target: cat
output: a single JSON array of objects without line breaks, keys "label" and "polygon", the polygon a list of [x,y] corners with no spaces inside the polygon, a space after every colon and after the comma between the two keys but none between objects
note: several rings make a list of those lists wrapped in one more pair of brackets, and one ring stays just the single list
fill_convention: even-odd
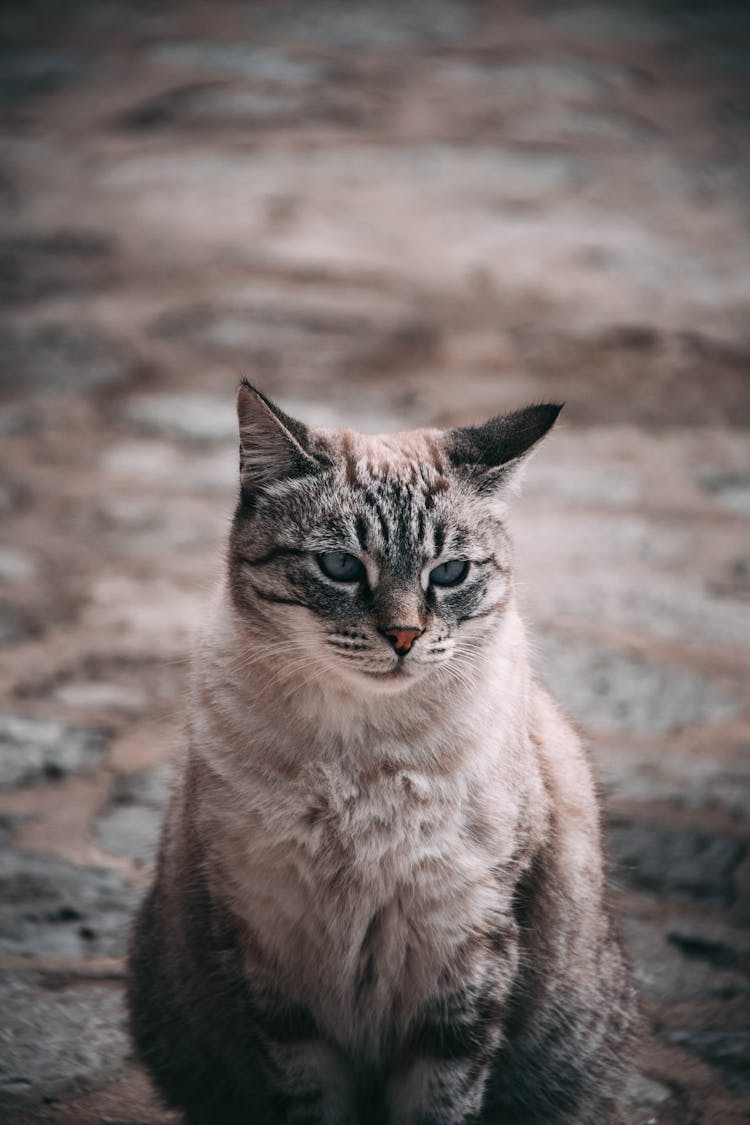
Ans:
[{"label": "cat", "polygon": [[635,1035],[635,999],[628,971],[607,912],[598,813],[591,775],[576,735],[551,698],[532,678],[513,583],[511,547],[504,519],[514,480],[529,451],[553,425],[561,407],[537,404],[476,426],[375,435],[308,428],[243,381],[239,391],[240,493],[229,541],[226,574],[213,603],[195,658],[184,756],[164,824],[155,879],[136,920],[129,959],[129,1020],[136,1050],[168,1104],[183,1111],[189,1125],[480,1125],[603,1125],[614,1118]]}]

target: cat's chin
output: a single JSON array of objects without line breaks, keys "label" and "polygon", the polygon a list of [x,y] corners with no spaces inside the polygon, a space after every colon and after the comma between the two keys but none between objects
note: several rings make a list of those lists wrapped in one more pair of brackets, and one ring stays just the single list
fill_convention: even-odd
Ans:
[{"label": "cat's chin", "polygon": [[403,691],[421,680],[424,675],[424,670],[402,665],[398,665],[393,668],[380,672],[363,670],[346,670],[346,678],[349,683],[355,682],[361,690],[367,690],[371,693],[382,694],[393,694]]}]

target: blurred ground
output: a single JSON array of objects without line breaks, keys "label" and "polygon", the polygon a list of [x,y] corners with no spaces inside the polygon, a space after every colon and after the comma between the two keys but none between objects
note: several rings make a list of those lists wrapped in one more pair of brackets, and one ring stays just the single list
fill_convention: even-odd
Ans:
[{"label": "blurred ground", "polygon": [[521,570],[542,672],[588,733],[606,796],[614,897],[650,1021],[628,1118],[634,1123],[730,1125],[750,1119],[749,717],[747,697],[750,579],[749,24],[746,7],[717,4],[479,3],[440,0],[178,4],[72,2],[5,4],[0,76],[5,138],[0,159],[0,515],[0,837],[0,1119],[13,1122],[167,1122],[130,1061],[122,1024],[123,949],[128,918],[144,883],[168,780],[165,763],[179,730],[190,633],[217,568],[235,489],[234,383],[244,373],[306,419],[376,428],[469,421],[542,397],[568,400],[563,422],[534,463],[515,516]]}]

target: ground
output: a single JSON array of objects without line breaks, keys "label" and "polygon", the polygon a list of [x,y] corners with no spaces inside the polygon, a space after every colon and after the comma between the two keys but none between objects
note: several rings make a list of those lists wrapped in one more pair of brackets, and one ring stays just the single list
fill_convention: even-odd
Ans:
[{"label": "ground", "polygon": [[122,1020],[123,954],[129,917],[146,881],[180,724],[191,635],[217,571],[236,489],[235,384],[244,373],[306,420],[381,428],[473,421],[532,400],[566,400],[562,420],[532,464],[513,515],[521,580],[540,671],[584,731],[603,787],[615,906],[640,986],[648,1029],[629,1096],[628,1125],[733,1125],[750,1119],[750,782],[748,705],[750,564],[750,259],[748,255],[750,22],[742,4],[472,3],[456,0],[243,3],[35,2],[5,4],[0,17],[4,143],[0,159],[0,516],[0,836],[0,1118],[12,1122],[156,1124],[169,1122],[131,1058]]}]

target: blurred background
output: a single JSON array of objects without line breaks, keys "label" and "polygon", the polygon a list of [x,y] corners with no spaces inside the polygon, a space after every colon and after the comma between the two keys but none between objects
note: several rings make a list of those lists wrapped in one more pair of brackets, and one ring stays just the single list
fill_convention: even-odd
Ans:
[{"label": "blurred background", "polygon": [[6,1],[0,16],[0,474],[0,1119],[14,1122],[167,1123],[130,1058],[122,1023],[123,950],[129,917],[146,881],[182,715],[188,651],[204,599],[217,574],[236,489],[235,384],[244,374],[306,421],[382,429],[470,422],[537,399],[566,400],[564,416],[532,466],[512,520],[539,670],[587,735],[604,792],[615,907],[643,994],[647,1025],[627,1125],[733,1124],[750,1119],[749,719],[750,483],[750,8],[740,3],[472,2],[465,0],[160,3],[133,0]]}]

